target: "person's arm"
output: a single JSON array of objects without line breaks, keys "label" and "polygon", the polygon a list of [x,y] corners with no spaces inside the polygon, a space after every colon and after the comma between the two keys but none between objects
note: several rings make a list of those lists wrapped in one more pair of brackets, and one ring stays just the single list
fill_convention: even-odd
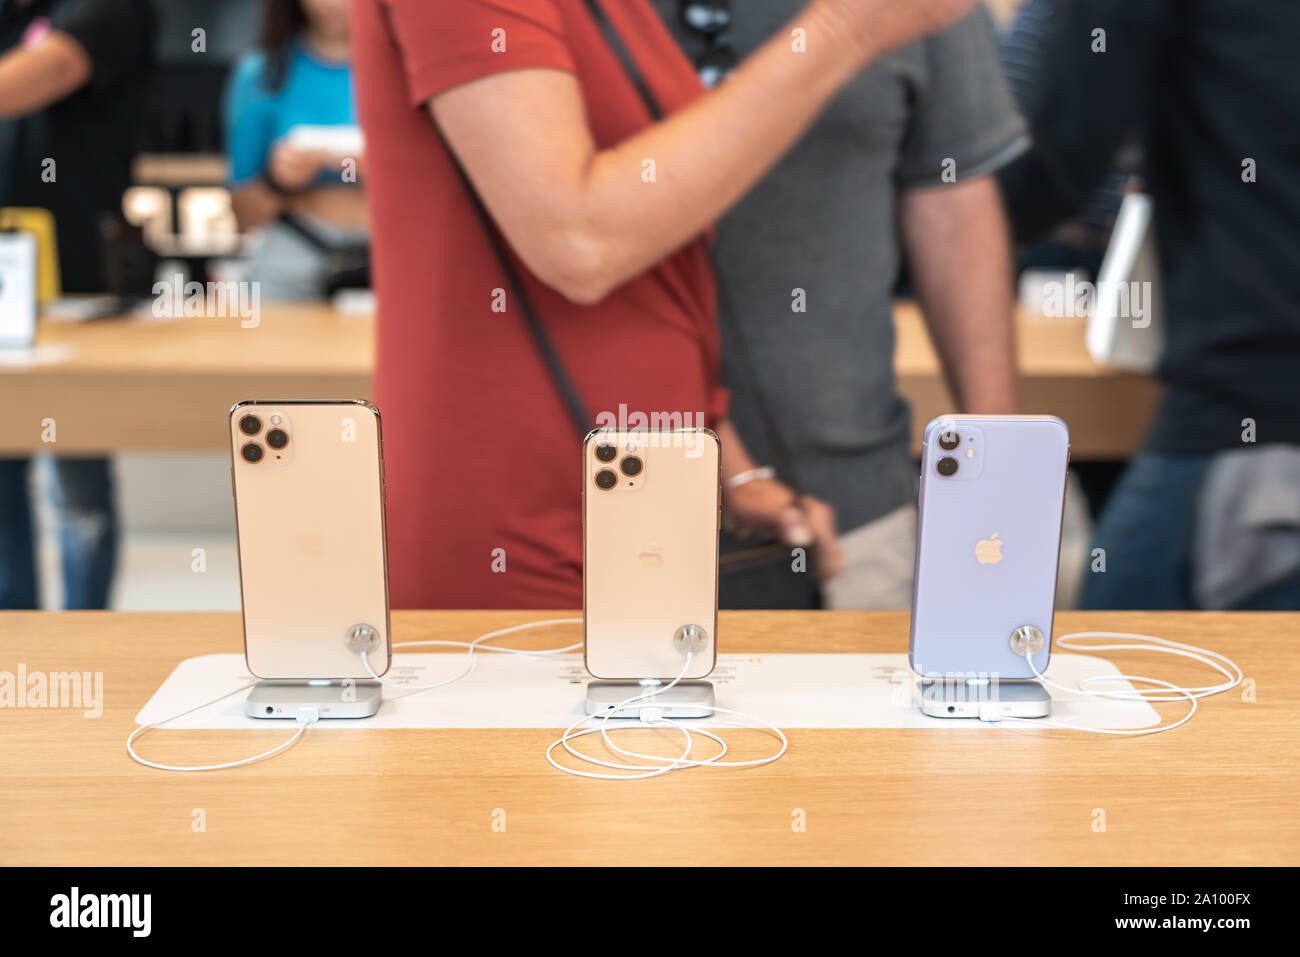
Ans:
[{"label": "person's arm", "polygon": [[[233,68],[223,99],[223,124],[230,179],[232,205],[240,230],[245,232],[269,222],[291,207],[289,192],[307,187],[319,171],[323,160],[317,156],[271,140],[272,119],[269,114],[270,100],[264,85],[265,60],[260,53],[242,57]],[[280,188],[273,189],[267,181],[268,172]]]},{"label": "person's arm", "polygon": [[[306,197],[297,192],[307,190],[322,170],[336,161],[332,154],[300,149],[280,140],[271,146],[264,173],[246,180],[231,191],[233,209],[241,231],[247,231],[278,217],[283,212],[297,208]],[[279,192],[268,184],[268,177],[279,187]]]},{"label": "person's arm", "polygon": [[36,44],[11,50],[0,57],[0,119],[11,119],[36,112],[64,99],[83,87],[92,77],[92,63],[86,51],[76,39],[60,30],[51,30]]},{"label": "person's arm", "polygon": [[1177,47],[1175,33],[1183,13],[1173,0],[1059,0],[1035,61],[1031,94],[1024,110],[1034,141],[1033,148],[998,173],[1010,221],[1017,241],[1035,241],[1061,222],[1081,212],[1113,166],[1115,154],[1130,136],[1140,131],[1150,113],[1154,90],[1159,86],[1165,50]]},{"label": "person's arm", "polygon": [[276,218],[287,209],[286,197],[272,190],[259,180],[251,180],[243,185],[231,188],[231,203],[239,231],[246,233]]},{"label": "person's arm", "polygon": [[[873,57],[947,24],[972,6],[972,0],[813,0],[793,21],[744,61],[727,82],[675,114],[608,149],[598,151],[587,123],[581,90],[573,74],[553,69],[521,69],[476,79],[431,97],[430,112],[508,241],[534,275],[576,303],[591,304],[689,242],[745,194],[796,141],[831,96]],[[793,50],[792,30],[803,30],[807,53]],[[649,160],[654,162],[654,182],[642,179]]]},{"label": "person's arm", "polygon": [[150,0],[84,0],[77,4],[64,6],[52,12],[48,31],[37,43],[8,51],[0,59],[0,118],[11,118],[39,111],[87,87],[108,96],[124,75],[146,68],[151,62],[156,31],[156,13]]},{"label": "person's arm", "polygon": [[986,414],[1009,414],[1017,412],[1017,377],[1014,315],[1013,272],[1007,227],[995,178],[987,174],[959,184],[906,191],[900,202],[901,231],[913,285],[952,395],[961,411]]}]

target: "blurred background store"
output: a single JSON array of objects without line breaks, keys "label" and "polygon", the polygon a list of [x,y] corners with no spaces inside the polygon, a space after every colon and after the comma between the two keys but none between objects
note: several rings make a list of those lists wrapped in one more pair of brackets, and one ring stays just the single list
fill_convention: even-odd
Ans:
[{"label": "blurred background store", "polygon": [[[250,206],[232,195],[229,98],[236,64],[258,43],[264,13],[262,0],[169,0],[160,6],[156,70],[144,108],[131,185],[122,198],[122,215],[129,227],[117,250],[108,296],[49,307],[40,322],[57,346],[94,309],[110,313],[135,297],[134,312],[148,314],[148,288],[158,276],[226,282],[250,276],[267,223],[240,230]],[[1110,158],[1111,173],[1079,214],[1017,250],[1024,411],[1053,411],[1068,419],[1077,436],[1065,518],[1058,605],[1074,607],[1090,562],[1093,524],[1128,459],[1138,448],[1158,392],[1138,361],[1120,357],[1113,367],[1094,364],[1085,343],[1088,327],[1081,317],[1047,316],[1044,302],[1057,282],[1097,279],[1116,240],[1113,230],[1141,163],[1136,144],[1125,140]],[[172,411],[165,397],[154,393],[133,421],[111,423],[122,438],[77,451],[111,454],[118,513],[118,563],[109,606],[125,610],[238,610],[239,590],[229,466],[221,409],[202,435],[187,435],[177,448],[171,438],[196,421],[193,410]],[[353,282],[322,287],[317,304],[294,304],[276,355],[255,355],[247,376],[265,374],[282,360],[285,379],[299,389],[325,387],[364,392],[372,299]],[[1034,94],[1037,47],[1054,4],[1051,0],[988,0],[986,6],[998,29],[1001,61],[1017,104],[1024,110]],[[913,404],[914,434],[930,416],[948,410],[943,378],[913,305],[899,306],[897,368],[901,391]],[[53,473],[49,457],[39,455],[32,475],[41,607],[63,608],[57,516],[51,506]],[[86,338],[75,348],[123,356],[124,368],[157,373],[179,354],[162,351],[156,361],[142,358],[136,346],[147,341],[137,328],[118,339],[111,318],[88,321]],[[28,395],[18,373],[44,374],[44,359],[0,361],[0,389],[20,405]],[[1141,278],[1146,229],[1135,217],[1126,249],[1126,279]],[[181,383],[208,340],[197,338],[175,370]],[[34,451],[11,430],[3,454]],[[229,369],[221,381],[235,387],[245,370]],[[78,368],[91,383],[99,368]],[[280,397],[233,395],[232,399]]]}]

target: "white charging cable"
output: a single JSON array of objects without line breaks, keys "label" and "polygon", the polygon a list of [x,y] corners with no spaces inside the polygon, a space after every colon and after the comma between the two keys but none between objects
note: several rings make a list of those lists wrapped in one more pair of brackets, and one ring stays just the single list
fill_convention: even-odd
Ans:
[{"label": "white charging cable", "polygon": [[[750,767],[773,763],[784,755],[788,747],[788,739],[779,728],[753,715],[733,709],[711,706],[713,712],[742,717],[773,733],[780,741],[780,749],[772,756],[746,761],[721,761],[728,752],[728,747],[721,737],[706,729],[688,727],[664,716],[662,707],[640,708],[639,715],[641,724],[652,727],[670,727],[682,732],[686,747],[679,756],[669,757],[627,750],[616,745],[609,735],[609,721],[628,705],[665,693],[682,681],[694,656],[688,650],[683,668],[675,678],[666,685],[653,687],[613,705],[596,715],[585,715],[567,728],[561,737],[548,746],[545,755],[548,762],[556,769],[575,776],[605,780],[633,780],[653,777],[684,768],[704,766],[723,767]],[[599,733],[608,748],[625,757],[660,763],[648,765],[604,760],[575,750],[570,742],[581,736]],[[554,755],[556,748],[561,746],[572,756],[587,763],[623,772],[615,774],[581,770],[565,766],[557,761]],[[718,753],[704,759],[690,759],[695,734],[711,739],[721,747]],[[578,730],[585,722],[600,718],[600,726]]]},{"label": "white charging cable", "polygon": [[[600,715],[588,715],[573,724],[546,752],[547,760],[558,769],[578,776],[617,780],[649,777],[686,767],[708,764],[725,767],[744,767],[770,763],[783,756],[788,746],[787,738],[779,728],[747,713],[714,706],[713,711],[745,718],[774,733],[782,743],[776,755],[756,760],[729,762],[720,761],[727,754],[727,744],[717,735],[705,729],[690,729],[663,716],[660,709],[642,709],[642,723],[676,728],[684,735],[685,749],[679,757],[672,758],[627,751],[615,744],[609,736],[608,719],[626,706],[664,692],[681,682],[689,668],[692,655],[688,652],[681,673],[666,686],[657,686],[614,705]],[[531,650],[493,646],[484,643],[509,634],[559,624],[583,624],[583,618],[560,618],[532,622],[496,630],[468,642],[444,640],[432,640],[395,643],[392,648],[431,646],[463,647],[467,649],[465,667],[454,676],[431,684],[412,686],[381,677],[371,668],[366,651],[359,654],[369,676],[385,685],[412,694],[447,686],[461,679],[473,670],[475,652],[485,651],[539,657],[568,653],[582,649],[581,642],[553,649]],[[648,766],[604,761],[574,750],[568,741],[598,731],[607,746],[623,756],[662,763]],[[620,774],[604,774],[567,768],[555,761],[553,751],[560,745],[580,760],[614,769],[649,773]],[[688,757],[693,746],[692,734],[698,734],[716,742],[720,748],[718,753],[705,760],[693,760]],[[594,717],[603,717],[600,727],[575,731],[580,725]]]},{"label": "white charging cable", "polygon": [[[143,765],[160,770],[184,772],[220,770],[238,767],[265,759],[286,750],[299,741],[309,727],[319,721],[319,710],[314,707],[299,707],[295,716],[299,727],[292,737],[275,748],[243,760],[213,765],[191,766],[165,765],[142,758],[134,749],[135,741],[149,731],[216,703],[239,692],[252,688],[258,682],[250,682],[210,700],[164,719],[135,729],[127,739],[126,748],[132,759]],[[467,675],[472,670],[474,651],[480,650],[527,655],[542,656],[564,653],[582,648],[581,643],[558,648],[533,651],[481,645],[483,642],[515,632],[551,625],[582,623],[582,618],[562,618],[528,623],[495,631],[468,642],[433,640],[396,643],[393,648],[416,646],[442,645],[468,648],[466,668],[454,677],[432,685],[412,687],[393,683],[377,677],[367,661],[365,652],[361,653],[362,662],[371,676],[389,686],[400,688],[412,693],[448,685]]]},{"label": "white charging cable", "polygon": [[467,649],[465,668],[454,676],[432,684],[415,686],[396,682],[377,675],[368,660],[366,651],[359,652],[362,663],[370,677],[386,686],[413,693],[438,688],[453,684],[473,671],[475,651],[485,651],[541,657],[571,652],[583,648],[582,642],[558,648],[537,650],[516,649],[487,645],[483,643],[506,635],[542,627],[563,624],[583,624],[583,618],[560,618],[532,622],[500,629],[481,636],[469,642],[445,640],[433,640],[400,642],[392,645],[393,649],[408,647],[429,646],[463,647]]},{"label": "white charging cable", "polygon": [[[1096,675],[1085,677],[1073,688],[1059,684],[1045,677],[1033,662],[1031,650],[1024,656],[1036,678],[1049,687],[1072,694],[1114,700],[1169,701],[1187,700],[1190,705],[1188,712],[1175,722],[1151,728],[1133,729],[1112,729],[1085,727],[1045,719],[1004,716],[994,720],[1001,724],[1012,721],[1025,723],[1005,727],[1018,729],[1042,726],[1110,735],[1137,736],[1169,731],[1187,722],[1196,712],[1199,699],[1231,690],[1243,680],[1243,672],[1232,660],[1216,652],[1154,636],[1119,632],[1092,631],[1073,633],[1057,638],[1057,649],[1081,651],[1153,651],[1183,657],[1203,663],[1221,674],[1226,680],[1217,684],[1194,687],[1184,687],[1156,678],[1132,675]],[[1155,687],[1096,690],[1089,687],[1092,683],[1121,680]],[[1119,639],[1129,644],[1078,644],[1078,639]]]},{"label": "white charging cable", "polygon": [[131,733],[126,742],[126,748],[132,759],[141,764],[159,770],[181,772],[210,771],[228,769],[250,764],[267,758],[286,750],[300,740],[308,728],[319,720],[318,708],[313,707],[301,707],[297,710],[296,719],[298,728],[291,738],[272,749],[251,757],[227,763],[197,766],[183,766],[167,765],[147,760],[138,755],[134,749],[134,742],[148,731],[208,706],[254,686],[257,682],[251,682],[208,701],[162,720],[141,726]]},{"label": "white charging cable", "polygon": [[[746,761],[722,761],[729,748],[720,736],[706,729],[690,728],[664,716],[661,708],[643,708],[640,715],[642,724],[654,727],[670,727],[682,732],[686,747],[678,757],[645,754],[620,748],[610,737],[608,721],[628,705],[665,692],[678,684],[689,669],[693,655],[688,651],[682,670],[668,685],[654,687],[610,707],[599,715],[588,715],[571,725],[560,738],[547,749],[546,759],[559,770],[582,777],[621,780],[651,777],[683,768],[708,765],[719,767],[747,767],[772,763],[784,755],[789,741],[779,728],[753,715],[733,709],[712,706],[711,711],[743,718],[774,734],[780,741],[780,749],[772,756]],[[581,642],[557,648],[533,650],[498,647],[484,643],[513,633],[560,624],[582,624],[583,618],[561,618],[531,622],[496,630],[469,641],[433,640],[394,643],[391,647],[442,646],[466,648],[466,666],[453,677],[429,685],[415,686],[401,684],[376,675],[364,651],[359,654],[369,676],[383,684],[412,694],[447,686],[463,678],[473,670],[475,652],[484,651],[541,657],[572,652],[583,648]],[[135,753],[134,742],[148,731],[206,707],[254,686],[252,682],[165,719],[137,728],[127,739],[127,751],[138,763],[161,770],[174,771],[204,771],[234,768],[268,758],[290,748],[320,716],[316,708],[299,708],[297,715],[298,729],[289,740],[270,750],[239,761],[204,766],[172,766],[149,761]],[[576,751],[569,742],[581,736],[599,732],[608,748],[625,757],[656,762],[650,766],[606,761]],[[566,768],[554,759],[553,751],[561,745],[573,756],[586,762],[617,770],[638,773],[606,774]],[[693,734],[712,739],[719,747],[719,752],[705,759],[692,759]],[[577,730],[583,723],[597,717],[602,718],[600,727]]]}]

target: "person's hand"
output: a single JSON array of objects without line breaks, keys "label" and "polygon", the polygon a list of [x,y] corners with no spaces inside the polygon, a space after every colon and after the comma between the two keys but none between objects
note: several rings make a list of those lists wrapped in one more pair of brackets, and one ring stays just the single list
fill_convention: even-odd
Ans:
[{"label": "person's hand", "polygon": [[295,192],[307,188],[324,167],[332,163],[332,157],[326,152],[311,150],[305,150],[282,141],[273,146],[267,164],[267,170],[276,185],[285,191]]},{"label": "person's hand", "polygon": [[825,581],[835,576],[842,568],[842,554],[836,537],[834,511],[828,504],[810,496],[797,496],[790,487],[772,479],[755,479],[725,492],[725,515],[731,528],[738,533],[758,531],[774,536],[792,547],[816,546],[816,566],[814,571],[819,581]]},{"label": "person's hand", "polygon": [[826,16],[831,29],[843,29],[872,56],[907,45],[929,34],[945,28],[970,12],[976,5],[976,0],[813,0],[810,9]]}]

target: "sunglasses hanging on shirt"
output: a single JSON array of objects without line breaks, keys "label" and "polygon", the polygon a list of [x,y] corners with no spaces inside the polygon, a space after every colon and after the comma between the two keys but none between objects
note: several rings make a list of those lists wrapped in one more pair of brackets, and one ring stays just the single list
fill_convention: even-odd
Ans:
[{"label": "sunglasses hanging on shirt", "polygon": [[730,0],[683,0],[680,4],[680,20],[686,28],[701,36],[708,43],[705,49],[695,60],[696,71],[705,87],[711,89],[728,76],[739,60],[731,43],[730,32],[732,17]]}]

